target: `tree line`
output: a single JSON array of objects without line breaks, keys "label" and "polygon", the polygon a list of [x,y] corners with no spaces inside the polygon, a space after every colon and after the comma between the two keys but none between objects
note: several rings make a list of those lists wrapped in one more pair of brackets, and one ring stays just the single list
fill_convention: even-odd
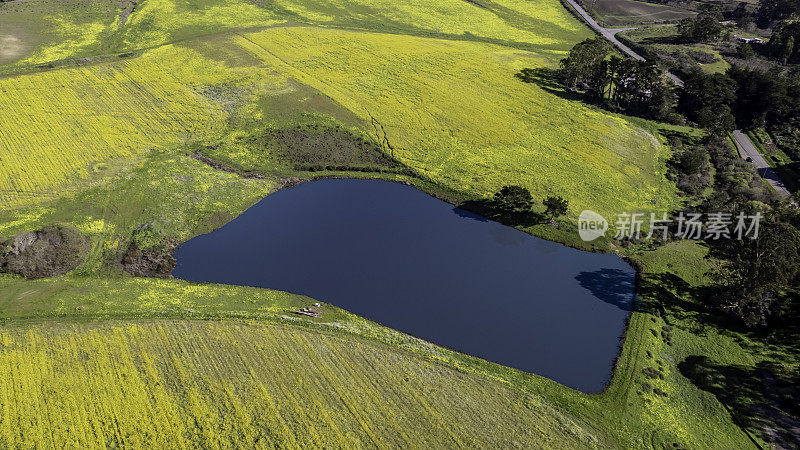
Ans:
[{"label": "tree line", "polygon": [[764,71],[742,67],[732,66],[725,74],[706,74],[699,70],[687,74],[684,78],[685,86],[679,100],[678,107],[686,118],[705,128],[725,132],[738,128],[763,128],[776,138],[776,144],[780,147],[794,160],[800,160],[800,97],[800,70],[794,70],[787,73],[776,71]]},{"label": "tree line", "polygon": [[562,75],[565,85],[568,89],[584,91],[590,100],[597,102],[610,109],[653,119],[664,119],[670,112],[673,94],[663,71],[655,63],[621,58],[613,54],[611,44],[600,36],[577,44],[561,62]]},{"label": "tree line", "polygon": [[[725,74],[705,74],[700,69],[683,74],[684,88],[673,87],[657,64],[620,58],[613,54],[610,43],[599,37],[578,43],[561,63],[560,78],[565,88],[580,93],[586,100],[611,110],[652,119],[692,124],[706,130],[703,138],[692,138],[678,134],[669,137],[675,154],[669,165],[669,175],[687,198],[685,212],[723,213],[732,215],[761,213],[763,217],[757,239],[723,240],[708,243],[712,254],[723,263],[716,273],[717,284],[705,297],[710,305],[729,314],[747,326],[777,326],[787,315],[787,311],[800,309],[800,211],[770,190],[750,163],[740,158],[729,140],[729,132],[738,127],[763,127],[782,138],[785,145],[800,149],[800,70],[768,72],[733,66]],[[705,39],[718,32],[718,17],[707,14],[680,25],[687,38]]]}]

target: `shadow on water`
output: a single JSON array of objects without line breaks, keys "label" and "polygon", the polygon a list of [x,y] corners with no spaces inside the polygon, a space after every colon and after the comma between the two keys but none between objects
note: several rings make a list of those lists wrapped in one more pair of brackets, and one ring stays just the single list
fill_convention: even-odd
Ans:
[{"label": "shadow on water", "polygon": [[462,202],[458,207],[453,209],[456,214],[463,217],[483,221],[495,221],[509,226],[516,227],[516,226],[527,227],[545,222],[545,217],[541,214],[533,211],[515,212],[501,210],[497,208],[492,200],[475,200]]},{"label": "shadow on water", "polygon": [[490,219],[483,216],[474,212],[458,207],[454,207],[453,212],[460,217],[475,220],[481,222],[490,222]]},{"label": "shadow on water", "polygon": [[603,301],[619,308],[625,311],[631,311],[633,306],[633,299],[630,293],[634,290],[634,283],[629,273],[619,269],[614,269],[604,268],[597,271],[589,272],[581,272],[574,278],[579,282],[580,286],[590,291],[594,296]]},{"label": "shadow on water", "polygon": [[[489,232],[496,243],[503,245],[520,245],[526,242],[526,235],[522,232],[513,228],[505,227],[498,227]],[[490,223],[493,221],[482,215],[459,207],[455,207],[451,210],[457,215],[463,218],[485,223]]]}]

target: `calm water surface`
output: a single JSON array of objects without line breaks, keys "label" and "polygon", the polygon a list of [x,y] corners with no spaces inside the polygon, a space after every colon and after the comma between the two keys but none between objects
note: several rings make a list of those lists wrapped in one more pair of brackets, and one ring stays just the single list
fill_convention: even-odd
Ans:
[{"label": "calm water surface", "polygon": [[416,336],[465,353],[550,378],[585,392],[599,392],[608,382],[633,297],[634,271],[617,256],[584,252],[551,243],[459,209],[408,186],[383,181],[323,180],[302,184],[268,196],[221,229],[186,242],[177,249],[175,277],[189,280],[263,287],[307,295]]}]

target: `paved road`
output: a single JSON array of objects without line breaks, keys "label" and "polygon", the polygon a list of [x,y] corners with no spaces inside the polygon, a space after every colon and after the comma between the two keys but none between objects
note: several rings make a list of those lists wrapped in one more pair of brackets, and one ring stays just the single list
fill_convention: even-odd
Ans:
[{"label": "paved road", "polygon": [[[631,28],[625,28],[611,29],[600,26],[575,0],[565,0],[589,25],[592,28],[608,40],[622,52],[630,57],[640,61],[645,61],[645,58],[638,54],[618,40],[615,36],[619,32],[633,29]],[[682,87],[684,84],[680,79],[667,71],[667,77],[671,79],[675,84]]]},{"label": "paved road", "polygon": [[[777,192],[788,196],[791,195],[789,191],[784,184],[758,151],[747,135],[738,130],[732,132],[740,154],[743,159],[749,159],[756,165],[759,175],[767,181]],[[608,40],[616,47],[625,54],[639,61],[645,61],[645,58],[638,54],[616,39],[615,35],[620,32],[629,30],[633,28],[623,28],[611,29],[600,26],[575,0],[565,0],[591,27]],[[684,87],[683,81],[671,73],[667,72],[667,77],[671,79],[677,86]]]},{"label": "paved road", "polygon": [[[736,129],[733,133],[733,135],[739,149],[740,155],[745,159],[749,159],[756,165],[759,175],[763,178],[778,192],[787,196],[791,194],[784,184],[758,151],[747,135]],[[616,47],[625,54],[639,61],[645,61],[645,58],[638,54],[616,39],[615,35],[620,32],[632,29],[630,28],[623,28],[611,29],[600,26],[575,0],[565,0],[591,27],[608,40]],[[667,72],[667,77],[671,79],[677,86],[684,87],[683,81],[671,73]]]},{"label": "paved road", "polygon": [[778,192],[786,195],[790,195],[789,191],[774,171],[759,152],[748,136],[739,130],[735,130],[732,134],[742,158],[750,160],[756,167],[759,174],[763,178]]}]

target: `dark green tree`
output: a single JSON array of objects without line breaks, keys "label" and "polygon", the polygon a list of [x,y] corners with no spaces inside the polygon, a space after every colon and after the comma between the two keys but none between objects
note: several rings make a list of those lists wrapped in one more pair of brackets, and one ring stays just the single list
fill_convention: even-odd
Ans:
[{"label": "dark green tree", "polygon": [[736,82],[725,74],[706,74],[699,69],[687,74],[684,78],[685,85],[680,100],[680,107],[689,119],[695,122],[700,126],[725,133],[735,128],[735,119],[732,113],[732,106],[736,99]]},{"label": "dark green tree", "polygon": [[756,15],[756,22],[759,27],[764,29],[769,27],[775,22],[791,18],[796,15],[800,14],[800,3],[796,0],[760,0]]},{"label": "dark green tree", "polygon": [[[727,242],[727,265],[722,276],[727,283],[719,299],[722,303],[722,307],[741,319],[748,327],[766,325],[771,316],[779,309],[779,304],[787,300],[786,291],[797,287],[797,278],[800,273],[800,232],[780,210],[772,212],[761,224],[758,235],[755,239],[731,240]],[[788,213],[797,215],[796,211]]]},{"label": "dark green tree", "polygon": [[797,43],[800,38],[800,22],[792,21],[783,21],[776,25],[769,40],[764,46],[766,50],[765,53],[779,60],[785,64],[790,64],[797,63],[800,58],[800,52]]},{"label": "dark green tree", "polygon": [[755,53],[751,44],[747,43],[742,43],[737,47],[736,54],[737,57],[745,60],[749,60],[755,56]]},{"label": "dark green tree", "polygon": [[532,196],[526,188],[514,185],[502,186],[501,190],[494,194],[494,203],[497,208],[503,211],[511,213],[520,213],[529,211],[533,205],[533,201]]},{"label": "dark green tree", "polygon": [[543,201],[545,208],[545,215],[553,219],[557,217],[561,216],[567,213],[568,207],[568,201],[560,196],[547,196]]},{"label": "dark green tree", "polygon": [[787,64],[794,52],[794,36],[790,36],[784,41],[783,48],[781,56],[784,64]]},{"label": "dark green tree", "polygon": [[694,19],[683,19],[678,24],[678,33],[682,41],[688,43],[705,42],[717,40],[724,35],[725,28],[721,23],[722,17],[721,13],[715,9],[710,9],[698,14]]},{"label": "dark green tree", "polygon": [[628,114],[663,120],[672,110],[674,96],[671,89],[666,83],[664,72],[654,63],[621,58],[613,56],[609,59],[601,62],[587,83],[589,87],[588,93],[593,100],[607,105],[610,109],[621,110]]},{"label": "dark green tree", "polygon": [[598,65],[607,58],[611,51],[611,44],[605,39],[601,37],[598,37],[585,40],[575,45],[570,52],[567,58],[561,60],[561,65],[564,83],[567,88],[573,89],[593,75]]}]

